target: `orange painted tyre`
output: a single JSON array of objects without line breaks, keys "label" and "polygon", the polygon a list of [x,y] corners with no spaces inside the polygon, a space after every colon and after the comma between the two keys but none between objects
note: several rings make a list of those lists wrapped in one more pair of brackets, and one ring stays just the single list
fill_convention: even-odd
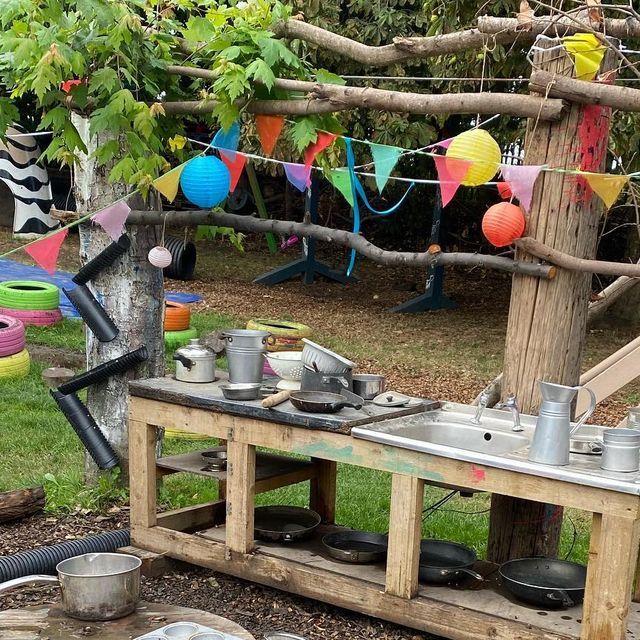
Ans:
[{"label": "orange painted tyre", "polygon": [[182,331],[190,328],[191,312],[187,305],[171,301],[165,300],[164,331]]}]

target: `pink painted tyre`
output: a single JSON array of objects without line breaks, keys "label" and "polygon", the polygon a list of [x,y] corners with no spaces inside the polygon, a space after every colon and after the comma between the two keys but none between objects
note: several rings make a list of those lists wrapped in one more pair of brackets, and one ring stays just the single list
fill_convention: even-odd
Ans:
[{"label": "pink painted tyre", "polygon": [[24,325],[20,320],[10,316],[4,315],[0,315],[0,357],[12,356],[23,350],[25,346],[25,329]]},{"label": "pink painted tyre", "polygon": [[0,307],[0,314],[12,317],[18,319],[25,325],[47,326],[55,324],[62,320],[62,314],[59,309],[47,310],[28,310],[4,308]]}]

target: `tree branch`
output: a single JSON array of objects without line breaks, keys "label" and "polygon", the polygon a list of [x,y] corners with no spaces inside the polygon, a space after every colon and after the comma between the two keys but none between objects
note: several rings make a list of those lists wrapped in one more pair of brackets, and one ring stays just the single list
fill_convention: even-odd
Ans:
[{"label": "tree branch", "polygon": [[[355,108],[345,105],[341,105],[335,102],[312,99],[281,100],[239,101],[235,104],[241,107],[245,107],[247,112],[258,114],[281,115],[303,115],[329,113]],[[186,114],[211,113],[217,106],[219,102],[215,100],[164,102],[160,103],[167,115]]]},{"label": "tree branch", "polygon": [[132,211],[127,220],[128,224],[150,225],[161,224],[166,217],[167,224],[173,226],[188,226],[203,224],[231,227],[237,230],[263,233],[269,231],[284,235],[296,235],[315,238],[321,241],[349,247],[378,263],[389,265],[407,265],[425,267],[438,265],[449,266],[481,267],[551,279],[555,276],[555,268],[550,266],[516,261],[502,257],[469,253],[443,253],[438,245],[433,245],[424,253],[390,251],[384,250],[369,242],[362,236],[348,231],[328,228],[320,225],[259,218],[228,213],[200,210],[198,211],[170,211],[164,212]]}]

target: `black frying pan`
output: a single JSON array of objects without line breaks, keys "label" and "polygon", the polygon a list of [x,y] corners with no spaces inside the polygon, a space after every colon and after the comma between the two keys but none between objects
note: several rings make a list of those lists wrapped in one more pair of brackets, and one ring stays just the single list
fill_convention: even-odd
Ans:
[{"label": "black frying pan", "polygon": [[503,586],[513,594],[516,598],[539,607],[553,609],[573,606],[583,601],[586,579],[586,566],[563,560],[541,558],[524,558],[509,561],[501,565],[499,570]]},{"label": "black frying pan", "polygon": [[482,582],[483,577],[471,569],[477,559],[475,552],[468,547],[454,542],[432,539],[421,540],[421,550],[419,564],[419,579],[424,582],[435,584],[443,584],[457,582],[466,577],[470,576]]},{"label": "black frying pan", "polygon": [[259,539],[278,542],[292,542],[309,538],[322,521],[320,515],[309,509],[290,506],[264,506],[254,508],[254,535]]},{"label": "black frying pan", "polygon": [[302,391],[295,391],[290,394],[289,399],[293,406],[301,411],[313,413],[335,413],[346,407],[350,407],[356,409],[362,409],[363,402],[349,400],[342,395],[326,392]]},{"label": "black frying pan", "polygon": [[388,537],[382,534],[355,530],[346,531],[340,531],[325,535],[322,540],[323,545],[329,556],[340,561],[360,564],[380,562],[386,558],[388,546]]}]

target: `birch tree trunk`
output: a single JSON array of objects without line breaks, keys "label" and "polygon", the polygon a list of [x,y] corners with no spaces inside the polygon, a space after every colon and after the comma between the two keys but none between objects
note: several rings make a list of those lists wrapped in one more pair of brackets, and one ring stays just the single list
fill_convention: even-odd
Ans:
[{"label": "birch tree trunk", "polygon": [[[540,403],[539,380],[569,385],[578,385],[587,321],[588,306],[591,288],[591,274],[560,269],[555,280],[548,281],[514,273],[506,340],[502,396],[517,394],[522,412],[536,414]],[[584,180],[576,175],[543,171],[536,183],[526,234],[554,248],[579,258],[594,259],[596,251],[598,225],[603,207]],[[526,137],[524,164],[602,172],[605,168],[609,131],[610,107],[572,104],[564,119],[557,123],[545,123],[530,118]],[[562,516],[562,507],[493,495],[487,559],[500,563],[510,558],[537,555],[552,557],[557,553]],[[539,50],[535,54],[533,67],[561,76],[573,76],[574,64],[562,48],[557,48],[559,40],[538,41]],[[610,51],[601,64],[601,73],[612,68],[613,57]],[[518,248],[516,258],[532,261]]]},{"label": "birch tree trunk", "polygon": [[[131,241],[131,250],[88,285],[119,329],[119,335],[110,343],[100,343],[91,331],[86,330],[87,369],[144,345],[148,348],[149,359],[134,370],[88,387],[87,407],[120,459],[122,482],[128,485],[128,380],[134,377],[151,377],[164,375],[164,346],[162,317],[164,304],[163,278],[162,270],[151,265],[147,259],[148,250],[160,243],[160,229],[155,226],[135,226],[126,229]],[[74,114],[73,121],[88,149],[88,156],[82,155],[74,171],[74,189],[78,212],[82,215],[108,206],[125,195],[130,190],[125,184],[108,182],[109,166],[97,167],[92,152],[109,138],[95,137],[90,139],[88,119]],[[83,264],[104,249],[112,240],[98,225],[84,224],[80,228],[80,256]],[[89,455],[85,453],[85,482],[95,482],[99,472]],[[128,200],[130,208],[145,208],[145,203],[136,194]],[[152,207],[156,209],[162,204],[158,202]]]}]

